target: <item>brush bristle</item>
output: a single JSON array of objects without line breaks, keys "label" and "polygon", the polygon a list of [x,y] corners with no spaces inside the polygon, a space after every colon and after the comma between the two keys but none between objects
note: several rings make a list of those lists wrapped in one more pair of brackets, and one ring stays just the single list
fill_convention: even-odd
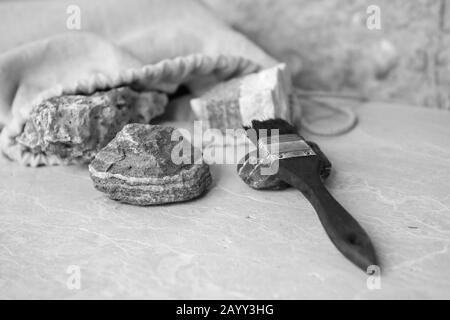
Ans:
[{"label": "brush bristle", "polygon": [[278,118],[274,119],[264,120],[263,121],[255,120],[252,121],[252,126],[250,127],[244,127],[245,130],[252,129],[256,130],[257,137],[259,140],[259,130],[262,129],[266,129],[267,131],[267,136],[271,136],[271,130],[274,129],[278,129],[280,135],[285,134],[298,134],[298,132],[296,128],[290,124],[285,120]]}]

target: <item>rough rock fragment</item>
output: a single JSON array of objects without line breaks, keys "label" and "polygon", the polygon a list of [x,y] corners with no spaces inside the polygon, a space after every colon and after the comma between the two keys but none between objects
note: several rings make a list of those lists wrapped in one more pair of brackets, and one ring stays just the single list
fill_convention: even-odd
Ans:
[{"label": "rough rock fragment", "polygon": [[89,96],[81,95],[67,95],[48,99],[33,109],[21,135],[16,139],[23,147],[27,148],[33,153],[41,153],[55,155],[66,163],[89,162],[101,148],[105,146],[125,125],[131,122],[142,122],[147,123],[152,118],[162,113],[167,102],[166,95],[154,92],[138,93],[126,87],[102,92],[97,92]]},{"label": "rough rock fragment", "polygon": [[207,190],[212,181],[208,165],[202,161],[195,162],[195,157],[183,155],[185,162],[174,161],[173,155],[174,149],[181,143],[187,143],[192,155],[196,154],[190,144],[186,139],[172,141],[172,135],[175,129],[171,127],[167,127],[156,125],[130,124],[125,126],[109,144],[99,152],[89,166],[89,170],[96,189],[107,194],[112,199],[131,204],[140,205],[148,205],[169,203],[189,200],[197,197]]},{"label": "rough rock fragment", "polygon": [[[257,158],[257,153],[254,151],[245,156],[243,160],[240,161],[237,167],[237,171],[239,176],[246,184],[255,189],[280,190],[288,188],[289,186],[285,181],[280,180],[276,174],[272,175],[263,175],[260,168],[267,167],[267,164],[264,164],[261,158]],[[322,179],[326,179],[329,175],[331,170],[331,163],[316,143],[309,141],[306,142],[320,158],[320,175]]]},{"label": "rough rock fragment", "polygon": [[235,129],[244,126],[250,125],[252,120],[264,120],[272,118],[281,118],[290,121],[290,108],[289,97],[292,91],[290,74],[283,63],[276,66],[244,77],[237,78],[218,84],[203,94],[201,97],[191,100],[191,106],[197,118],[204,121],[206,127],[220,129],[223,133],[227,129]]}]

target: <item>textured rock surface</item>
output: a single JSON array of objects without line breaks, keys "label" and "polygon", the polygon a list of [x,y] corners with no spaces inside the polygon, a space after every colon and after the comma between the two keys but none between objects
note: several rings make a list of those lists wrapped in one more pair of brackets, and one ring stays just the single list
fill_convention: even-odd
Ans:
[{"label": "textured rock surface", "polygon": [[[85,167],[46,167],[36,170],[23,167],[0,156],[0,297],[5,298],[112,299],[116,298],[193,299],[323,299],[450,298],[450,222],[450,184],[448,174],[450,170],[450,115],[444,111],[393,105],[373,104],[357,107],[360,125],[347,135],[331,138],[308,137],[317,142],[333,163],[333,172],[326,182],[329,190],[368,232],[375,245],[382,264],[380,290],[369,290],[366,284],[368,277],[345,259],[330,242],[311,206],[297,190],[261,191],[251,189],[236,175],[236,165],[212,165],[211,170],[215,187],[196,201],[156,207],[130,206],[113,201],[92,189],[92,182]],[[78,269],[80,277],[79,289],[70,286]]]},{"label": "textured rock surface", "polygon": [[162,204],[189,200],[197,197],[206,191],[211,182],[211,177],[208,165],[204,163],[194,164],[194,157],[187,157],[187,163],[176,164],[172,158],[172,151],[180,143],[188,143],[189,152],[194,156],[190,143],[184,140],[180,142],[171,140],[174,128],[156,125],[130,124],[125,126],[109,144],[97,154],[95,158],[89,165],[89,169],[95,188],[108,194],[110,198],[126,203],[142,205]]},{"label": "textured rock surface", "polygon": [[90,96],[76,95],[69,95],[49,99],[34,108],[25,126],[23,134],[18,138],[18,142],[35,153],[53,154],[68,162],[90,162],[96,153],[108,143],[125,124],[132,122],[144,122],[148,123],[150,119],[162,113],[167,102],[167,98],[164,94],[154,93],[137,93],[127,88],[121,88],[102,92],[98,92]]},{"label": "textured rock surface", "polygon": [[[244,159],[240,161],[237,167],[237,172],[240,177],[246,184],[255,189],[270,190],[282,190],[287,188],[290,186],[283,181],[277,178],[277,175],[265,175],[261,174],[261,168],[268,165],[263,164],[262,159],[256,159],[257,154],[255,150],[244,157]],[[330,175],[331,167],[331,163],[315,142],[307,141],[309,145],[321,159],[321,168],[320,175],[324,180]],[[253,157],[256,161],[250,159]]]},{"label": "textured rock surface", "polygon": [[268,190],[282,190],[288,188],[289,186],[288,184],[278,178],[277,175],[261,175],[261,166],[268,166],[262,163],[261,160],[256,160],[257,154],[255,150],[244,157],[240,162],[237,167],[237,172],[239,176],[246,184],[255,189]]},{"label": "textured rock surface", "polygon": [[[339,91],[351,91],[366,95],[375,99],[389,99],[406,102],[416,105],[450,109],[450,0],[424,0],[420,1],[400,0],[317,0],[265,0],[257,1],[235,0],[224,1],[216,0],[201,0],[210,8],[278,59],[288,63],[296,75],[295,83],[305,88]],[[368,5],[376,5],[380,8],[381,29],[369,30],[366,25]]]},{"label": "textured rock surface", "polygon": [[206,127],[220,129],[224,132],[227,129],[235,129],[250,125],[252,120],[262,120],[277,117],[290,120],[290,95],[292,91],[291,76],[283,63],[274,67],[260,71],[240,78],[236,78],[219,84],[207,91],[200,97],[191,100],[191,105],[194,112],[198,119],[205,121]]}]

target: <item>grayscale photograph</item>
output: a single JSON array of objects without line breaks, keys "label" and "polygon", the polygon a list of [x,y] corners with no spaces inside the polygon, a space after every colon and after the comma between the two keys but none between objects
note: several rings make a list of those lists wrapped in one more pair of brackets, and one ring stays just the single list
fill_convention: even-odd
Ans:
[{"label": "grayscale photograph", "polygon": [[450,300],[450,0],[0,0],[0,300],[146,300],[166,315],[189,319],[231,316],[293,319],[285,315],[302,307],[280,301],[307,300]]}]

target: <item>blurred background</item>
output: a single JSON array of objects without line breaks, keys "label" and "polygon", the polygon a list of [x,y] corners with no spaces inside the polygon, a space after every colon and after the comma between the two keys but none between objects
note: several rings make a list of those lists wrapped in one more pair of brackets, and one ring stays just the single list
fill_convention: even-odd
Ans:
[{"label": "blurred background", "polygon": [[[450,109],[450,0],[371,0],[260,0],[256,1],[240,0],[202,0],[205,5],[276,58],[288,63],[295,72],[295,82],[303,88],[357,93],[378,100],[386,100],[434,108]],[[378,6],[381,29],[368,29],[366,19],[371,19],[374,12],[366,9],[372,5]]]}]

